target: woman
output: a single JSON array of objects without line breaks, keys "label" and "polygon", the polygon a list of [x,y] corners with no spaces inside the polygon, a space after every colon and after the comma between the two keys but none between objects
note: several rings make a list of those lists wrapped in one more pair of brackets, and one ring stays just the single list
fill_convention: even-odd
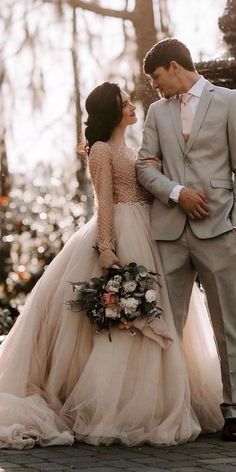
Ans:
[{"label": "woman", "polygon": [[[149,221],[150,195],[136,182],[135,169],[136,151],[127,147],[125,143],[125,129],[136,122],[135,108],[127,96],[116,84],[104,83],[91,93],[86,102],[88,117],[86,132],[89,156],[89,166],[95,193],[95,214],[89,222],[72,237],[47,269],[30,296],[21,315],[1,347],[0,364],[0,446],[17,448],[30,447],[34,445],[72,444],[75,439],[94,444],[107,444],[118,441],[130,446],[146,442],[157,444],[172,444],[195,439],[202,429],[215,430],[221,427],[222,419],[219,407],[220,395],[219,367],[210,326],[201,299],[196,302],[200,312],[194,307],[188,326],[188,342],[194,335],[194,342],[187,347],[191,376],[192,400],[183,354],[175,329],[156,242],[151,240],[149,232]],[[140,326],[141,334],[132,337],[125,329],[113,328],[111,343],[106,332],[96,336],[94,327],[90,324],[85,314],[68,312],[65,302],[71,298],[71,286],[67,281],[83,281],[102,274],[102,270],[116,264],[122,265],[132,261],[137,262],[160,274],[162,287],[159,291],[163,312],[163,319],[154,319],[151,323]],[[215,377],[209,383],[209,372],[213,368]],[[201,401],[203,394],[208,400],[202,408]],[[97,243],[100,253],[99,257],[94,249]],[[199,332],[204,322],[203,339]],[[192,352],[199,341],[198,353]]]}]

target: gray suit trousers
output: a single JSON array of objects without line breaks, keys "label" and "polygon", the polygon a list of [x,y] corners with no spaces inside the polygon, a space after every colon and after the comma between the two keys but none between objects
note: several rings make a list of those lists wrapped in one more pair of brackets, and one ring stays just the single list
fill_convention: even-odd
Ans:
[{"label": "gray suit trousers", "polygon": [[175,241],[158,241],[161,257],[166,278],[169,295],[177,330],[181,337],[187,316],[193,283],[197,273],[205,290],[212,322],[220,356],[223,387],[223,394],[224,402],[221,406],[224,418],[236,417],[236,347],[235,343],[236,337],[236,232],[230,231],[210,239],[200,239],[195,236],[187,222],[182,236]]}]

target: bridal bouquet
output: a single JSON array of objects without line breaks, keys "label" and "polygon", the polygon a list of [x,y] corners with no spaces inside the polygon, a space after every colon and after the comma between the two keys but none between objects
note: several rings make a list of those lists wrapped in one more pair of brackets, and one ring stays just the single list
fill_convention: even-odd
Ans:
[{"label": "bridal bouquet", "polygon": [[85,311],[91,323],[95,323],[99,332],[105,329],[109,331],[109,340],[111,327],[115,325],[123,329],[129,329],[130,334],[136,334],[135,330],[132,326],[132,322],[139,317],[160,317],[162,309],[158,306],[157,293],[153,286],[158,282],[156,277],[158,274],[149,271],[144,267],[133,262],[122,267],[114,266],[108,269],[102,277],[94,278],[87,282],[72,282],[73,290],[76,295],[76,300],[70,300],[66,303],[69,309],[73,311]]}]

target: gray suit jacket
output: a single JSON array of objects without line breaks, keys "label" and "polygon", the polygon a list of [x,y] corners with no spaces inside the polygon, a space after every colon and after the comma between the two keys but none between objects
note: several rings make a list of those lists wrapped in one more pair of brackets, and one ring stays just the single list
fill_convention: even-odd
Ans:
[{"label": "gray suit jacket", "polygon": [[[137,163],[137,174],[139,182],[154,195],[155,199],[152,207],[151,218],[153,237],[158,240],[176,240],[182,233],[186,222],[187,216],[179,206],[170,202],[169,198],[172,190],[177,184],[202,190],[207,196],[209,205],[209,216],[202,219],[189,220],[193,233],[200,239],[212,238],[230,230],[236,225],[236,181],[234,177],[236,170],[236,91],[214,86],[207,81],[200,99],[189,139],[186,144],[183,137],[180,110],[179,97],[157,101],[150,106],[145,122],[142,146],[139,151]],[[156,168],[144,166],[146,156],[156,156],[162,160],[163,168],[162,172]]]}]

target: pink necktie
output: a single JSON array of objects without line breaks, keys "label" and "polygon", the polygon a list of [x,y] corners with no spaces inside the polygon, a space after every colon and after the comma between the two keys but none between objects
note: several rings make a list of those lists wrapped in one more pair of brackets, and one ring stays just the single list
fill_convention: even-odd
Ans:
[{"label": "pink necktie", "polygon": [[192,109],[189,103],[190,98],[191,100],[192,94],[188,93],[186,93],[180,95],[181,109],[181,116],[183,133],[185,141],[187,141],[192,128],[193,120],[194,117]]}]

